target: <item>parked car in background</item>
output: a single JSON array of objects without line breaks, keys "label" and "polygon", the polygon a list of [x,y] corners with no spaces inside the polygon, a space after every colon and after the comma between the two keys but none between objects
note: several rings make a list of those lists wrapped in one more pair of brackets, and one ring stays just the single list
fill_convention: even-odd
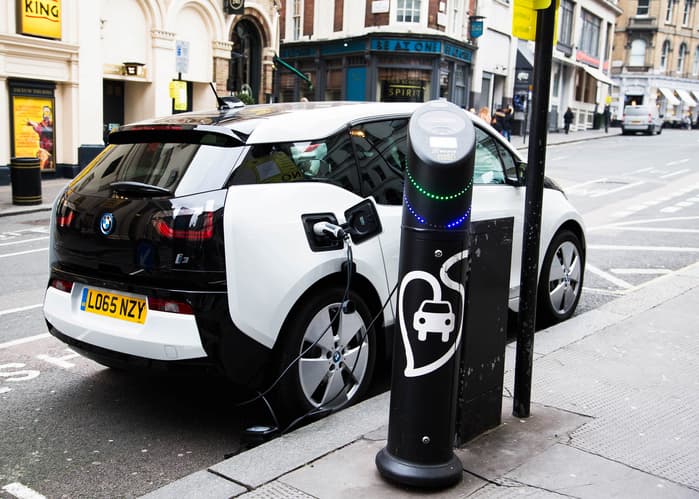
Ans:
[{"label": "parked car in background", "polygon": [[650,135],[662,133],[663,121],[661,116],[659,116],[657,108],[654,106],[639,105],[639,106],[625,106],[622,122],[622,133],[624,135],[638,132],[642,132]]},{"label": "parked car in background", "polygon": [[[110,145],[70,183],[54,204],[51,223],[50,276],[43,309],[50,332],[80,353],[109,367],[153,369],[182,364],[212,365],[239,383],[272,396],[274,409],[290,415],[340,408],[358,400],[369,388],[376,359],[382,357],[395,319],[395,295],[390,299],[397,282],[408,124],[416,103],[380,103],[321,102],[315,103],[261,105],[203,113],[187,113],[121,127],[109,136]],[[563,321],[574,313],[582,290],[586,238],[582,218],[555,183],[546,178],[541,228],[539,317],[549,322]],[[475,125],[476,149],[474,176],[456,190],[473,183],[472,215],[474,219],[515,218],[510,281],[510,307],[516,311],[520,283],[525,165],[516,150],[486,123],[469,113]],[[373,239],[353,239],[351,266],[345,244],[315,230],[319,221],[346,223],[355,206],[374,205],[382,230]],[[434,327],[443,335],[454,325],[445,323]],[[438,314],[425,310],[425,322],[436,321]],[[354,269],[348,285],[348,267]]]}]

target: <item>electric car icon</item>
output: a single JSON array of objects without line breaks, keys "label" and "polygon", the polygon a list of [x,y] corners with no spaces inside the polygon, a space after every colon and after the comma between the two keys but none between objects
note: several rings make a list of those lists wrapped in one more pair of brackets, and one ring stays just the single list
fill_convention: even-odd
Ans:
[{"label": "electric car icon", "polygon": [[[252,396],[265,397],[277,415],[301,416],[340,409],[361,399],[369,391],[375,367],[389,361],[395,331],[404,182],[410,182],[408,133],[410,118],[421,102],[322,102],[275,103],[183,113],[121,126],[109,135],[109,144],[56,198],[51,215],[49,274],[43,309],[49,332],[77,352],[110,368],[144,372],[201,368],[225,375]],[[547,177],[544,184],[537,319],[556,323],[573,315],[581,295],[585,256],[585,232],[582,218],[557,184]],[[486,122],[465,111],[475,126],[474,177],[463,182],[473,186],[472,222],[513,217],[509,305],[514,312],[518,309],[526,165],[518,151]],[[435,332],[446,341],[455,329],[453,311],[432,296],[416,316],[415,326],[422,339]],[[425,192],[425,196],[448,196],[455,192]]]},{"label": "electric car icon", "polygon": [[449,336],[455,327],[455,317],[450,302],[444,301],[425,300],[421,304],[413,319],[413,327],[418,333],[418,341],[427,341],[427,333],[437,333],[441,334],[441,341],[445,343],[449,340]]}]

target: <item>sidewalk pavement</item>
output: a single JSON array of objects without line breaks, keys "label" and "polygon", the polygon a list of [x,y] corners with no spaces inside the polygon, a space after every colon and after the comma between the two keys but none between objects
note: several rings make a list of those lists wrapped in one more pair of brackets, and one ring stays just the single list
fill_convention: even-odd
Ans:
[{"label": "sidewalk pavement", "polygon": [[[36,205],[24,206],[14,205],[12,202],[12,194],[11,185],[0,185],[0,217],[10,215],[50,210],[54,199],[62,189],[71,179],[61,178],[42,179],[42,203]],[[610,128],[609,133],[605,133],[604,130],[589,130],[574,132],[567,134],[554,132],[547,135],[547,144],[551,145],[565,143],[608,137],[620,134],[620,128]],[[526,151],[529,141],[529,135],[525,139],[521,136],[513,136],[511,140],[512,145],[524,155],[526,161]]]},{"label": "sidewalk pavement", "polygon": [[447,490],[434,491],[410,489],[385,482],[376,469],[374,457],[386,444],[390,393],[385,393],[185,477],[144,496],[148,499],[182,497],[231,498],[380,498],[426,496],[445,498],[565,497],[586,498],[699,498],[699,328],[695,304],[699,303],[699,262],[672,274],[661,277],[623,297],[540,332],[535,337],[531,417],[522,420],[511,416],[515,344],[506,347],[502,424],[454,450],[463,465],[463,481]]}]

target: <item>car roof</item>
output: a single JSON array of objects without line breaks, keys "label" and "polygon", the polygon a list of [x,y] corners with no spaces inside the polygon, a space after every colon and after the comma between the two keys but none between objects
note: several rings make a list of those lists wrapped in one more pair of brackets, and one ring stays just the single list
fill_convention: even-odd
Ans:
[{"label": "car roof", "polygon": [[[307,141],[328,137],[350,124],[394,117],[399,118],[409,118],[413,111],[425,103],[395,102],[315,101],[313,102],[301,102],[249,105],[237,108],[199,112],[184,113],[142,122],[136,124],[188,124],[224,126],[245,137],[245,144],[257,144],[275,142]],[[494,137],[501,136],[487,123],[474,114],[464,110],[474,123],[490,131]],[[518,157],[520,155],[506,140],[499,141]]]}]

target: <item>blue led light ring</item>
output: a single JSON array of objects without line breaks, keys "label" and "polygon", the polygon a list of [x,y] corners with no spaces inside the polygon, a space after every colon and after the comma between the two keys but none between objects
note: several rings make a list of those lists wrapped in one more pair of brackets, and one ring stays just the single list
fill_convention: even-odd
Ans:
[{"label": "blue led light ring", "polygon": [[431,228],[442,229],[452,229],[457,227],[467,220],[468,220],[471,211],[471,207],[468,208],[465,213],[456,219],[444,225],[440,225],[428,223],[427,220],[418,213],[417,213],[408,200],[406,195],[404,199],[405,206],[409,212],[413,215],[418,222]]},{"label": "blue led light ring", "polygon": [[417,182],[412,175],[409,169],[406,167],[406,172],[409,180],[416,190],[427,197],[433,199],[442,201],[455,199],[467,193],[471,187],[473,182],[473,178],[471,178],[467,186],[455,194],[443,195],[434,194],[428,191]]}]

